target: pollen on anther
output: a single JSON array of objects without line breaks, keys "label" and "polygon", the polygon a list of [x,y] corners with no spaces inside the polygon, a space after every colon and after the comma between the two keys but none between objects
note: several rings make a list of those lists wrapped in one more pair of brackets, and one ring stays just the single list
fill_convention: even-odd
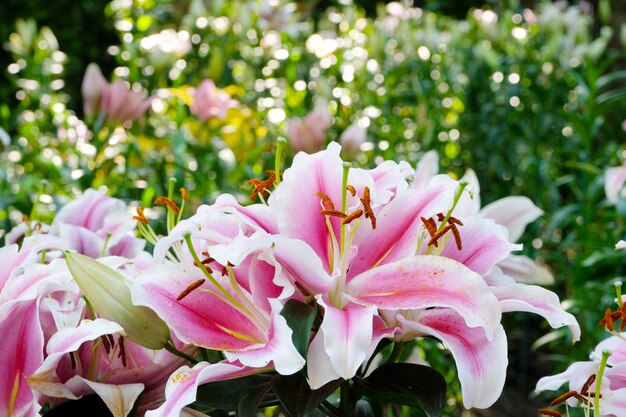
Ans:
[{"label": "pollen on anther", "polygon": [[360,200],[363,205],[363,208],[365,213],[365,217],[371,220],[372,229],[376,229],[376,219],[372,209],[371,204],[370,191],[368,187],[364,187],[363,196]]},{"label": "pollen on anther", "polygon": [[164,196],[159,196],[158,198],[154,200],[154,204],[161,205],[165,205],[177,214],[180,210],[179,207],[171,200],[168,198]]},{"label": "pollen on anther", "polygon": [[322,201],[327,210],[335,210],[335,207],[332,201],[329,196],[324,193],[320,191],[320,192],[315,193]]},{"label": "pollen on anther", "polygon": [[179,190],[180,193],[183,200],[183,201],[187,201],[188,199],[188,191],[183,187],[182,186]]},{"label": "pollen on anther", "polygon": [[587,380],[580,391],[582,395],[587,395],[588,390],[592,383],[595,382],[596,378],[596,374],[592,374]]},{"label": "pollen on anther", "polygon": [[545,408],[541,408],[537,410],[539,414],[552,417],[561,417],[562,415],[562,413],[558,412],[558,411]]},{"label": "pollen on anther", "polygon": [[363,210],[359,209],[357,209],[357,210],[350,214],[346,217],[343,219],[342,224],[348,224],[354,220],[362,216],[363,214]]},{"label": "pollen on anther", "polygon": [[123,367],[126,367],[126,355],[124,343],[124,339],[121,335],[118,339],[119,352],[118,357],[120,357],[121,358]]},{"label": "pollen on anther", "polygon": [[356,189],[351,185],[347,185],[346,189],[351,193],[352,197],[355,197],[356,195]]},{"label": "pollen on anther", "polygon": [[551,401],[550,405],[553,406],[557,405],[565,401],[571,397],[579,394],[574,390],[572,390],[558,397]]},{"label": "pollen on anther", "polygon": [[613,314],[610,308],[606,308],[604,318],[599,322],[599,326],[603,326],[605,325],[610,332],[614,331]]},{"label": "pollen on anther", "polygon": [[192,283],[179,294],[176,300],[180,301],[186,297],[192,292],[203,284],[206,280],[204,279],[200,279]]},{"label": "pollen on anther", "polygon": [[340,211],[336,210],[332,209],[334,210],[322,210],[321,213],[322,215],[329,216],[338,217],[344,219],[348,217],[349,216]]},{"label": "pollen on anther", "polygon": [[133,216],[133,219],[145,224],[147,224],[149,223],[147,218],[144,213],[144,208],[142,207],[137,207],[136,211],[137,213],[137,215]]}]

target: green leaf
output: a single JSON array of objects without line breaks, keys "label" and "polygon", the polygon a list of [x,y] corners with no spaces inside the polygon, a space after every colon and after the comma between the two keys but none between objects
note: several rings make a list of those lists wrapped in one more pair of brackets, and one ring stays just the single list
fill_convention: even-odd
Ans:
[{"label": "green leaf", "polygon": [[311,330],[315,319],[317,315],[317,307],[302,303],[296,300],[289,300],[284,306],[281,312],[281,314],[285,319],[288,325],[292,330],[292,340],[294,345],[302,357],[306,358]]},{"label": "green leaf", "polygon": [[279,400],[288,413],[290,417],[307,417],[312,415],[320,404],[338,388],[343,381],[340,379],[330,382],[316,390],[311,390],[305,377],[302,374],[298,373],[290,376],[276,375],[272,378],[272,387]]},{"label": "green leaf", "polygon": [[393,363],[384,365],[376,369],[366,378],[354,378],[355,383],[365,390],[367,396],[384,402],[405,405],[422,409],[428,417],[440,417],[445,401],[447,388],[445,380],[439,372],[427,366],[407,363]]},{"label": "green leaf", "polygon": [[263,402],[271,388],[271,384],[268,382],[254,387],[241,396],[238,406],[237,417],[256,417],[258,409],[262,406]]},{"label": "green leaf", "polygon": [[[241,400],[251,403],[256,393],[270,386],[271,375],[265,374],[258,374],[230,380],[212,382],[198,386],[196,400],[193,405],[194,408],[202,410],[214,409],[239,410]],[[277,400],[274,396],[268,395],[257,404],[257,408],[276,404]],[[248,394],[249,398],[245,398]]]}]

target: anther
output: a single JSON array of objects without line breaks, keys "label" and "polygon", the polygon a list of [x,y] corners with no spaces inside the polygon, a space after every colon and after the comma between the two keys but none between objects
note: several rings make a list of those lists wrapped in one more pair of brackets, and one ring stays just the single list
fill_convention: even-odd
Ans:
[{"label": "anther", "polygon": [[320,192],[315,193],[322,201],[327,210],[335,210],[335,207],[332,201],[329,196],[324,193],[320,191]]},{"label": "anther", "polygon": [[141,223],[147,224],[149,223],[147,218],[144,213],[144,208],[142,207],[137,207],[136,211],[137,213],[134,217],[133,215],[133,219],[136,220]]},{"label": "anther", "polygon": [[606,326],[609,331],[614,331],[613,318],[613,314],[610,308],[606,308],[604,318],[599,322],[599,326],[602,327],[602,326]]},{"label": "anther", "polygon": [[262,180],[254,178],[247,181],[249,186],[254,186],[254,190],[252,192],[250,196],[250,200],[254,200],[259,194],[264,195],[262,194],[270,195],[270,189],[275,182],[276,176],[274,171],[269,170],[265,172],[270,176],[266,180]]},{"label": "anther", "polygon": [[338,217],[344,219],[348,217],[349,216],[342,212],[337,210],[332,209],[330,210],[322,210],[321,213],[323,215]]},{"label": "anther", "polygon": [[348,224],[354,220],[362,216],[363,214],[363,210],[359,209],[358,209],[344,218],[342,222],[342,224]]},{"label": "anther", "polygon": [[372,210],[371,205],[370,191],[368,187],[364,187],[363,196],[360,200],[363,205],[363,207],[365,214],[365,218],[369,218],[371,222],[372,229],[376,229],[376,219]]},{"label": "anther", "polygon": [[430,218],[427,219],[421,216],[421,220],[425,227],[431,237],[435,235],[436,234],[436,230],[437,228],[434,219]]},{"label": "anther", "polygon": [[579,395],[575,390],[571,390],[566,393],[562,395],[561,395],[550,402],[550,405],[553,406],[557,405],[561,403],[574,396]]},{"label": "anther", "polygon": [[592,374],[587,380],[580,391],[582,395],[587,395],[588,390],[591,385],[596,379],[596,374]]},{"label": "anther", "polygon": [[192,283],[179,294],[176,300],[180,301],[190,294],[192,292],[203,284],[206,280],[204,279],[200,279]]},{"label": "anther", "polygon": [[154,200],[154,204],[161,205],[165,205],[176,213],[180,211],[179,207],[171,200],[165,196],[161,196]]},{"label": "anther", "polygon": [[183,187],[182,186],[179,190],[180,193],[183,200],[183,201],[187,201],[188,199],[188,191]]},{"label": "anther", "polygon": [[121,358],[123,367],[126,367],[126,356],[124,342],[124,338],[121,336],[119,336],[118,340],[119,352],[118,357],[120,357]]},{"label": "anther", "polygon": [[100,337],[101,340],[106,353],[108,354],[110,351],[111,346],[108,339],[105,335],[104,335]]},{"label": "anther", "polygon": [[438,247],[438,240],[454,226],[450,225],[447,225],[442,229],[434,235],[431,238],[428,243],[428,246],[435,245],[433,246]]},{"label": "anther", "polygon": [[537,410],[539,414],[552,417],[562,417],[562,413],[561,413],[557,411],[545,408],[541,408]]},{"label": "anther", "polygon": [[353,198],[354,197],[356,196],[356,190],[353,185],[347,185],[346,188],[351,194]]},{"label": "anther", "polygon": [[458,230],[458,229],[454,223],[450,225],[450,228],[454,237],[457,248],[460,252],[462,249],[462,243],[460,233]]}]

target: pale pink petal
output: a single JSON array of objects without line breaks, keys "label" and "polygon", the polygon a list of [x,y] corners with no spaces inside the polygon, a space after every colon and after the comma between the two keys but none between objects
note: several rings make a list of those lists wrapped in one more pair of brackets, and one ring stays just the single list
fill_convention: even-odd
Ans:
[{"label": "pale pink petal", "polygon": [[441,176],[425,190],[408,189],[397,196],[376,214],[377,226],[374,231],[369,224],[364,224],[359,227],[354,239],[354,244],[359,248],[356,256],[351,262],[349,274],[349,278],[369,269],[382,262],[386,263],[412,256],[416,254],[418,232],[422,227],[421,217],[430,217],[439,211],[448,210],[451,198],[456,183],[447,176]]},{"label": "pale pink petal", "polygon": [[614,204],[616,204],[618,200],[618,196],[622,189],[626,180],[626,164],[619,167],[613,167],[606,170],[605,175],[605,193],[608,201]]},{"label": "pale pink petal", "polygon": [[393,263],[380,266],[357,276],[347,286],[346,291],[353,300],[364,305],[373,305],[379,308],[394,310],[399,309],[415,309],[433,307],[445,307],[452,308],[464,317],[469,327],[482,326],[490,340],[500,321],[501,313],[499,304],[481,277],[460,263],[446,258],[435,256],[416,256]]},{"label": "pale pink petal", "polygon": [[[520,250],[522,245],[511,244],[507,238],[508,233],[504,227],[496,224],[491,220],[485,219],[479,216],[475,216],[467,218],[461,218],[463,225],[458,227],[462,248],[460,251],[452,235],[446,242],[440,256],[449,258],[458,261],[482,276],[488,274],[496,264],[505,259],[510,255],[511,251]],[[422,248],[425,249],[426,245],[425,243]]]},{"label": "pale pink petal", "polygon": [[557,328],[566,326],[570,329],[574,343],[580,339],[580,328],[575,317],[563,309],[560,304],[558,296],[552,292],[542,287],[522,284],[514,284],[514,285],[503,287],[489,287],[500,301],[501,308],[503,313],[517,311],[531,312],[540,315],[546,319],[552,328]]},{"label": "pale pink petal", "polygon": [[[305,242],[311,247],[322,261],[325,269],[329,270],[329,256],[330,232],[327,226],[325,218],[321,213],[322,209],[320,197],[315,193],[322,192],[329,196],[336,208],[341,209],[342,193],[341,186],[343,171],[342,162],[339,156],[340,148],[338,144],[332,142],[326,150],[310,155],[302,153],[296,156],[291,167],[284,172],[284,179],[270,197],[269,204],[276,213],[280,233]],[[339,220],[334,216],[331,221],[337,239],[339,239]]]},{"label": "pale pink petal", "polygon": [[144,385],[140,383],[124,384],[115,385],[96,382],[77,376],[67,383],[75,390],[78,384],[83,384],[87,386],[101,398],[114,417],[127,417],[132,410],[135,402],[144,389]]},{"label": "pale pink petal", "polygon": [[414,179],[410,187],[417,189],[425,189],[428,185],[431,179],[436,176],[439,170],[439,158],[437,152],[432,150],[423,154],[416,166]]},{"label": "pale pink petal", "polygon": [[607,417],[623,417],[626,413],[626,388],[622,388],[615,390],[603,390],[603,395],[600,406],[600,416]]},{"label": "pale pink petal", "polygon": [[462,179],[468,182],[468,185],[465,190],[467,191],[462,198],[462,204],[459,204],[459,210],[454,210],[456,215],[462,214],[468,216],[474,215],[479,213],[481,204],[480,193],[480,185],[476,173],[472,169],[468,169],[465,173]]},{"label": "pale pink petal", "polygon": [[[342,308],[338,308],[332,305],[326,300],[319,298],[317,302],[325,308],[324,318],[319,331],[324,334],[324,348],[337,374],[344,379],[352,378],[366,359],[372,339],[373,319],[376,309],[370,306],[364,307],[350,302]],[[317,364],[308,362],[308,366],[318,366]],[[318,388],[318,382],[311,387],[314,389]]]},{"label": "pale pink petal", "polygon": [[520,255],[511,255],[497,264],[504,274],[511,277],[517,282],[528,284],[545,285],[549,285],[554,284],[554,277],[550,271],[545,267],[538,264],[528,257]]},{"label": "pale pink petal", "polygon": [[274,245],[273,254],[276,260],[286,272],[290,275],[291,279],[295,282],[310,294],[324,294],[330,291],[333,280],[326,271],[319,257],[308,244],[302,241],[288,238],[283,235],[277,235],[272,237],[273,247]]},{"label": "pale pink petal", "polygon": [[284,317],[280,315],[283,306],[276,300],[270,300],[272,311],[272,322],[269,330],[268,341],[266,345],[257,349],[234,353],[225,352],[226,359],[231,362],[238,361],[244,365],[253,368],[260,368],[267,367],[270,362],[273,362],[274,367],[279,374],[286,375],[290,375],[298,371],[304,367],[305,361],[294,346],[292,340],[292,331],[288,326]]},{"label": "pale pink petal", "polygon": [[620,240],[620,241],[616,243],[615,248],[616,249],[626,249],[626,241],[622,240]]},{"label": "pale pink petal", "polygon": [[120,211],[124,211],[126,206],[124,202],[100,193],[92,189],[87,189],[82,198],[71,202],[61,208],[55,217],[54,223],[60,222],[77,226],[81,226],[87,229],[95,232],[103,227],[105,218],[110,213]]},{"label": "pale pink petal", "polygon": [[22,302],[7,302],[0,307],[0,351],[2,355],[3,362],[0,368],[0,416],[36,416],[36,400],[26,378],[35,372],[43,361],[43,348],[44,342],[37,309],[37,304],[35,300]]},{"label": "pale pink petal", "polygon": [[145,417],[179,417],[182,409],[187,405],[192,403],[196,400],[197,390],[198,386],[204,384],[211,382],[228,380],[258,373],[267,372],[270,368],[249,368],[237,363],[222,362],[214,364],[210,364],[206,362],[197,363],[192,369],[187,366],[180,367],[170,378],[165,389],[165,396],[166,400],[158,409],[145,412]]},{"label": "pale pink petal", "polygon": [[443,341],[453,355],[462,387],[463,403],[466,408],[486,408],[492,405],[499,397],[504,386],[508,357],[506,335],[502,326],[498,324],[495,329],[494,338],[489,341],[485,336],[485,332],[478,328],[469,328],[462,316],[451,310],[438,309],[423,312],[416,321],[404,320],[400,319],[405,330],[410,330],[433,336]]},{"label": "pale pink petal", "polygon": [[537,383],[535,390],[538,391],[553,391],[557,390],[568,381],[571,389],[579,390],[587,380],[589,376],[597,372],[598,367],[598,363],[589,361],[584,362],[576,362],[570,365],[564,372],[554,375],[541,378]]},{"label": "pale pink petal", "polygon": [[484,207],[481,211],[482,216],[486,218],[492,219],[497,223],[506,227],[509,231],[509,240],[514,243],[521,237],[527,225],[535,220],[544,213],[527,197],[523,196],[509,196],[496,201]]},{"label": "pale pink petal", "polygon": [[307,354],[307,379],[311,389],[318,389],[327,383],[340,378],[341,377],[338,372],[334,367],[328,353],[325,348],[325,337],[323,331],[318,331],[315,335],[309,346]]},{"label": "pale pink petal", "polygon": [[[131,288],[133,303],[151,308],[165,321],[180,340],[187,343],[212,349],[235,351],[249,349],[266,342],[263,330],[259,328],[244,315],[212,294],[211,291],[220,292],[208,281],[181,300],[177,301],[179,295],[194,282],[206,278],[200,269],[190,263],[156,266],[138,276]],[[228,284],[222,281],[223,286]]]}]

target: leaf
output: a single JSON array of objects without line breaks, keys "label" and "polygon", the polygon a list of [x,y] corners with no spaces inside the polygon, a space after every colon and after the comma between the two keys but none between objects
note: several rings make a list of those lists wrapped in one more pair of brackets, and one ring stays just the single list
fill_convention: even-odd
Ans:
[{"label": "leaf", "polygon": [[369,397],[385,402],[418,407],[424,411],[428,417],[437,417],[441,415],[446,396],[446,383],[442,375],[432,368],[421,365],[406,363],[393,363],[384,365],[376,369],[366,378],[354,378],[355,383],[364,389]]},{"label": "leaf", "polygon": [[94,394],[92,395],[84,396],[78,400],[74,401],[68,401],[58,406],[47,412],[43,413],[43,417],[81,417],[87,415],[94,417],[111,417],[112,415],[103,400],[98,395]]},{"label": "leaf", "polygon": [[302,374],[298,373],[290,376],[276,375],[272,378],[272,387],[279,400],[288,413],[290,417],[307,417],[312,415],[320,404],[338,388],[343,381],[340,379],[330,382],[316,390],[311,390],[305,377]]},{"label": "leaf", "polygon": [[315,319],[317,315],[317,307],[302,303],[296,300],[288,300],[285,304],[280,314],[284,317],[288,325],[292,330],[292,340],[294,345],[302,357],[306,358],[307,354],[311,330]]},{"label": "leaf", "polygon": [[[196,400],[194,403],[194,408],[203,409],[217,409],[238,410],[240,402],[245,395],[252,395],[245,401],[251,401],[254,396],[253,391],[261,390],[263,386],[269,386],[271,376],[266,374],[259,374],[229,380],[212,382],[198,386]],[[270,395],[262,399],[258,406],[263,407],[276,404],[276,398]]]},{"label": "leaf", "polygon": [[258,409],[261,407],[263,402],[271,388],[271,384],[268,382],[254,387],[245,394],[241,396],[238,406],[237,417],[256,417]]}]

